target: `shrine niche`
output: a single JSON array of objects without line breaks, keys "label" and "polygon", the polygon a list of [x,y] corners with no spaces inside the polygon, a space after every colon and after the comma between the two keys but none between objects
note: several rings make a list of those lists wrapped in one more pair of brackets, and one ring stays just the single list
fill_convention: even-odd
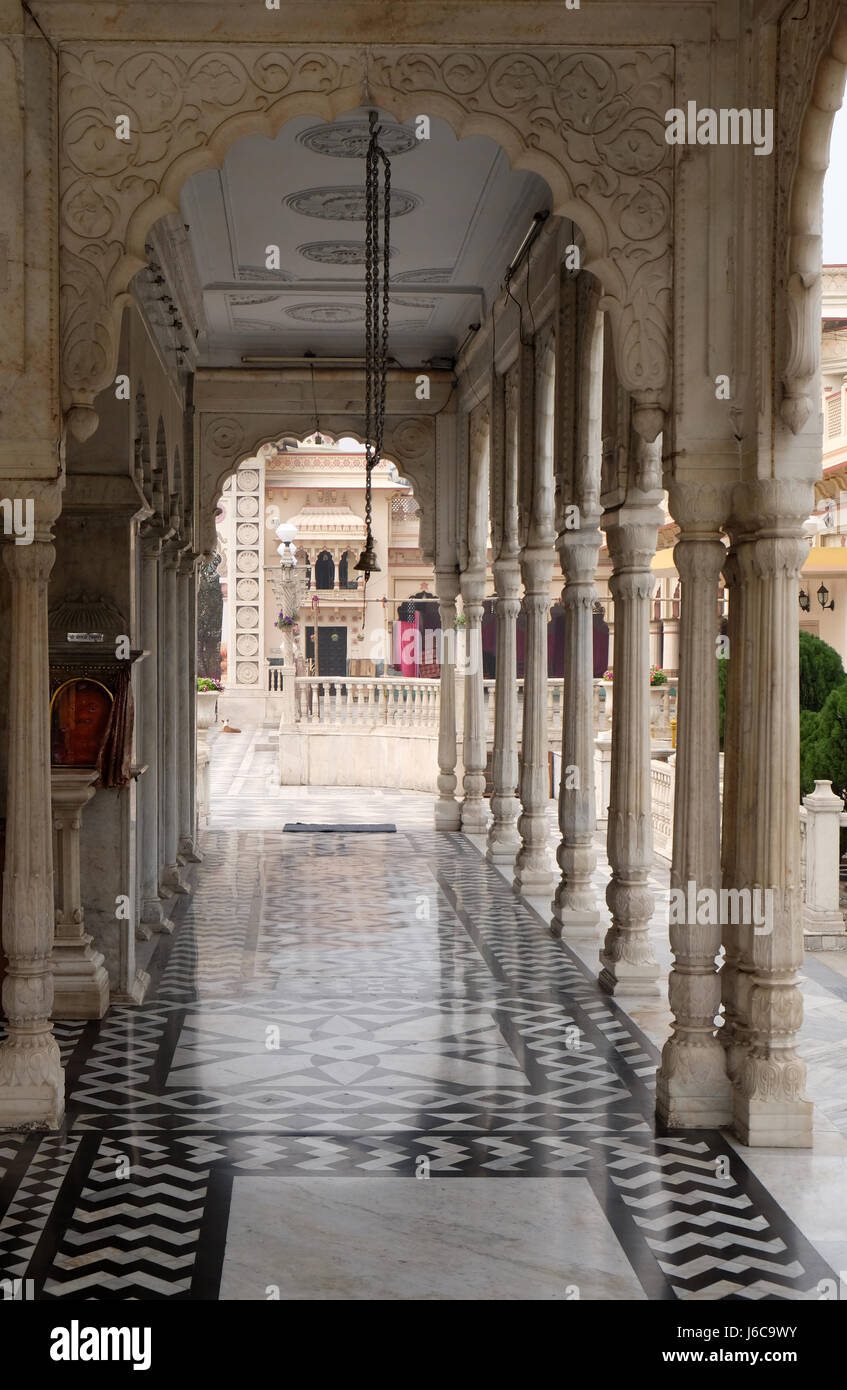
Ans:
[{"label": "shrine niche", "polygon": [[51,761],[54,766],[97,768],[99,786],[120,788],[130,781],[133,716],[131,666],[142,652],[130,650],[125,619],[115,608],[100,598],[83,594],[64,598],[49,608],[50,707]]},{"label": "shrine niche", "polygon": [[51,700],[51,761],[53,765],[96,768],[107,736],[114,698],[111,692],[100,681],[75,676],[58,687]]}]

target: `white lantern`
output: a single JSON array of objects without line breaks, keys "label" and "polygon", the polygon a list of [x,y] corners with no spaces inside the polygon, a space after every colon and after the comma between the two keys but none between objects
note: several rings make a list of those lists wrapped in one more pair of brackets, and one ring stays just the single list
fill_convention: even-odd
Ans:
[{"label": "white lantern", "polygon": [[280,542],[276,552],[280,555],[281,563],[287,567],[296,565],[296,558],[291,547],[297,535],[296,527],[290,522],[282,522],[276,529],[275,533]]}]

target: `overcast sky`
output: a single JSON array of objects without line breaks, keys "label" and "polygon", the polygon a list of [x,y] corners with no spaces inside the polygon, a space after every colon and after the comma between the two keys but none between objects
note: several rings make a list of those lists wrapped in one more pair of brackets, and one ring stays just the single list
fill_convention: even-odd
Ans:
[{"label": "overcast sky", "polygon": [[843,105],[834,120],[830,150],[830,161],[824,186],[823,229],[823,264],[847,264],[847,105]]}]

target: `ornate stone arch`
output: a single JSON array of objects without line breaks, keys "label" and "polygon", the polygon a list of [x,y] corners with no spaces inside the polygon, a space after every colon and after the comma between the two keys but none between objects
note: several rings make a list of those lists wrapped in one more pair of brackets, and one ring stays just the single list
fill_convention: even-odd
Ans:
[{"label": "ornate stone arch", "polygon": [[[811,82],[805,76],[800,59],[787,52],[780,70],[789,69],[794,89],[811,90],[795,139],[787,148],[796,150],[796,161],[792,167],[785,234],[786,250],[784,301],[785,305],[784,347],[780,412],[783,423],[796,435],[818,407],[817,383],[820,364],[821,222],[823,180],[828,166],[829,146],[834,114],[841,107],[847,74],[847,18],[831,3],[819,17],[819,24],[826,25],[822,53],[818,32],[807,37],[802,57],[807,63],[820,53]],[[790,105],[783,118],[781,134],[790,140],[793,134],[792,119],[799,120],[799,113]],[[788,36],[798,44],[802,40],[789,27]]]},{"label": "ornate stone arch", "polygon": [[[61,46],[59,98],[61,220],[62,399],[73,434],[85,440],[98,425],[93,398],[113,377],[119,321],[132,278],[145,263],[144,241],[153,223],[178,207],[180,189],[193,172],[219,166],[229,148],[242,136],[259,132],[272,139],[287,120],[306,112],[328,120],[371,100],[403,120],[425,110],[445,118],[458,136],[484,133],[499,142],[516,168],[532,170],[546,179],[553,193],[553,211],[578,223],[586,242],[585,266],[598,275],[614,330],[620,380],[635,394],[649,429],[670,401],[672,162],[664,135],[663,112],[673,102],[674,56],[671,46],[603,48],[602,53],[575,47],[512,49],[387,48],[276,51],[247,43],[235,51],[222,45],[178,44],[168,47],[73,41]],[[116,139],[115,120],[129,117],[129,141]]]},{"label": "ornate stone arch", "polygon": [[[221,416],[211,415],[202,423],[200,437],[200,536],[198,548],[207,553],[215,546],[214,513],[225,483],[247,459],[254,457],[264,445],[273,443],[287,436],[302,439],[314,430],[314,416],[288,412],[256,435],[256,413]],[[433,416],[387,417],[382,453],[410,483],[421,511],[421,547],[425,560],[432,562],[434,547],[435,487],[435,420]],[[321,413],[322,428],[337,438],[346,436],[364,443],[364,420],[359,417]]]}]

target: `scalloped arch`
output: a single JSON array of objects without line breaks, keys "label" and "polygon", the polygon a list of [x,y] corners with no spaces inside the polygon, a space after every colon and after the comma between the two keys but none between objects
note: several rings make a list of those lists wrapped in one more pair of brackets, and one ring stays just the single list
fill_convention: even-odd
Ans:
[{"label": "scalloped arch", "polygon": [[[145,264],[144,239],[158,218],[177,209],[180,190],[193,173],[220,165],[228,150],[242,136],[259,133],[271,138],[293,117],[304,113],[328,120],[370,101],[404,120],[424,109],[445,119],[458,138],[481,133],[500,143],[515,168],[536,172],[552,189],[554,212],[578,223],[588,249],[585,264],[603,284],[622,382],[647,404],[669,404],[672,174],[668,148],[657,128],[657,110],[671,99],[674,59],[671,47],[583,50],[574,48],[470,51],[440,49],[296,51],[240,50],[185,44],[169,47],[68,43],[61,51],[60,105],[62,368],[63,402],[73,434],[85,439],[97,426],[94,399],[113,369],[117,328],[133,275]],[[124,165],[91,112],[129,112],[133,134]],[[559,113],[566,98],[578,104],[566,124]]]}]

